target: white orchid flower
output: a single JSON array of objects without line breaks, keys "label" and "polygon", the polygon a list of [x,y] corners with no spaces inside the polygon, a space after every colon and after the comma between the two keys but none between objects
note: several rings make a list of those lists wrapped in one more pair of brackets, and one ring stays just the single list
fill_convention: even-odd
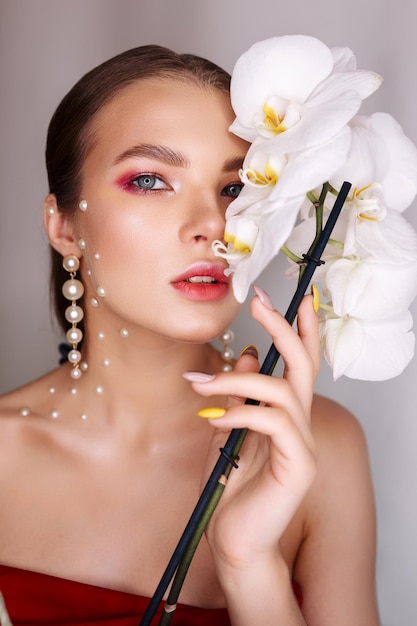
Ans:
[{"label": "white orchid flower", "polygon": [[[237,199],[230,204],[226,212],[226,222],[224,240],[226,244],[215,240],[213,247],[215,254],[226,259],[233,274],[232,282],[235,296],[240,302],[246,298],[250,285],[278,252],[287,239],[296,222],[299,209],[303,202],[306,193],[313,187],[321,183],[329,171],[335,171],[346,157],[350,144],[350,130],[346,127],[329,141],[315,148],[288,155],[276,151],[272,140],[257,140],[250,148],[246,156],[241,173],[241,178],[245,185]],[[263,234],[257,242],[257,233]]]},{"label": "white orchid flower", "polygon": [[[226,244],[220,241],[213,242],[213,249],[216,255],[225,258],[230,265],[225,274],[232,274],[232,284],[235,297],[239,302],[243,302],[246,298],[251,284],[274,256],[276,256],[294,225],[300,205],[303,201],[304,196],[299,196],[283,202],[269,203],[271,210],[265,211],[262,203],[251,206],[251,213],[232,217],[227,222],[227,228],[225,236]],[[239,239],[237,245],[235,239]]]},{"label": "white orchid flower", "polygon": [[357,202],[363,201],[370,203],[373,198],[387,209],[402,212],[411,204],[417,193],[417,148],[404,133],[401,127],[391,115],[384,113],[376,113],[371,116],[354,116],[349,125],[352,130],[352,139],[348,157],[340,169],[330,177],[331,184],[338,189],[345,179],[350,181],[353,186]]},{"label": "white orchid flower", "polygon": [[[357,201],[347,201],[337,221],[330,240],[324,251],[322,258],[328,265],[339,258],[364,259],[368,257],[373,257],[388,263],[408,263],[417,259],[417,233],[403,215],[395,211],[388,211],[383,207],[378,206],[371,213],[369,205],[366,218],[363,213],[363,205],[358,206]],[[315,233],[316,223],[315,216],[304,219],[294,228],[286,244],[289,249],[297,256],[301,256],[309,246]],[[316,275],[322,274],[327,268],[321,267],[316,270]],[[323,221],[325,225],[329,212],[327,208]],[[294,277],[293,270],[288,273]]]},{"label": "white orchid flower", "polygon": [[385,320],[362,320],[352,317],[329,317],[320,323],[323,356],[332,369],[334,381],[343,375],[352,378],[373,381],[380,381],[389,379],[401,374],[414,355],[415,337],[410,330],[412,326],[412,317],[408,310],[391,319]]},{"label": "white orchid flower", "polygon": [[339,317],[352,316],[359,319],[372,321],[392,318],[403,311],[408,309],[417,294],[417,260],[409,263],[394,264],[370,257],[360,260],[347,259],[343,258],[333,262],[326,272],[324,284],[324,288],[331,302],[334,313]]},{"label": "white orchid flower", "polygon": [[411,331],[412,319],[408,307],[417,294],[417,261],[399,266],[368,257],[362,260],[341,259],[333,262],[327,271],[323,285],[323,291],[331,301],[319,310],[319,323],[324,357],[332,368],[334,380],[343,375],[364,380],[384,380],[399,375],[413,357],[415,339]]},{"label": "white orchid flower", "polygon": [[258,136],[275,137],[284,153],[304,150],[326,141],[339,132],[359,110],[362,100],[378,88],[383,79],[373,72],[356,70],[356,62],[351,50],[338,48],[334,52],[313,36],[290,35],[272,38],[256,43],[238,59],[233,71],[231,85],[231,98],[236,118],[229,130],[252,143]]},{"label": "white orchid flower", "polygon": [[214,252],[228,261],[235,297],[242,303],[251,284],[282,247],[296,261],[289,273],[298,276],[300,264],[316,236],[318,212],[316,202],[325,183],[329,183],[329,192],[324,201],[322,221],[324,226],[343,181],[348,181],[353,186],[322,256],[325,263],[317,268],[314,279],[321,287],[323,301],[319,306],[320,330],[324,357],[332,367],[335,379],[343,375],[366,380],[385,380],[401,373],[413,356],[415,343],[409,306],[417,294],[417,234],[402,214],[417,195],[417,150],[394,119],[385,112],[363,117],[357,114],[362,101],[378,88],[382,80],[376,73],[357,70],[355,56],[349,48],[329,48],[313,37],[294,35],[269,39],[255,44],[238,61],[232,74],[231,95],[236,118],[229,130],[252,143],[240,173],[244,186],[239,196],[227,209],[224,239],[213,243]]},{"label": "white orchid flower", "polygon": [[[362,257],[370,255],[380,259],[384,259],[388,262],[403,262],[412,261],[417,258],[417,233],[411,225],[402,214],[395,211],[387,211],[382,207],[376,208],[372,217],[369,213],[364,214],[362,206],[358,213],[356,202],[346,204],[345,216],[346,232],[344,236],[344,248],[343,252],[345,256],[358,255]],[[342,226],[343,217],[339,225]]]}]

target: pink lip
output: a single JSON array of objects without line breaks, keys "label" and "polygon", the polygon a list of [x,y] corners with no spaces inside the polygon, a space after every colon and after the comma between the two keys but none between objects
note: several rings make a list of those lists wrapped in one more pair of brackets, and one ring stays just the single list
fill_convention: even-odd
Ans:
[{"label": "pink lip", "polygon": [[[230,285],[230,279],[224,273],[224,266],[217,264],[200,262],[191,266],[183,273],[171,281],[172,286],[186,298],[195,301],[214,301],[222,299],[228,294]],[[214,278],[216,283],[192,283],[187,281],[194,276],[202,276]]]}]

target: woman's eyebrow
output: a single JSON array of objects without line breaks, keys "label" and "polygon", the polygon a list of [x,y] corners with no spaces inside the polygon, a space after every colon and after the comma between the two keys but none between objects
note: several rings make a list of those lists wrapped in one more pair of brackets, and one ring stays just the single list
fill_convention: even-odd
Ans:
[{"label": "woman's eyebrow", "polygon": [[189,167],[190,164],[188,159],[180,152],[175,151],[163,145],[151,144],[141,144],[131,147],[117,156],[114,162],[115,165],[129,158],[145,157],[154,159],[173,166],[180,167]]},{"label": "woman's eyebrow", "polygon": [[231,172],[236,170],[240,170],[243,166],[244,158],[243,156],[236,156],[226,161],[222,169],[223,169],[224,172]]}]

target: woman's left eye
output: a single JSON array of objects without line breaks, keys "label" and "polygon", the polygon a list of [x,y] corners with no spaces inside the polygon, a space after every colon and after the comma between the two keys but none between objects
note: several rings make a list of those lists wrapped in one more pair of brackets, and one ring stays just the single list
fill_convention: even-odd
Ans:
[{"label": "woman's left eye", "polygon": [[243,187],[243,183],[233,183],[231,184],[226,186],[222,189],[221,194],[223,196],[229,197],[233,199],[237,198],[239,195]]},{"label": "woman's left eye", "polygon": [[130,180],[130,185],[144,191],[167,189],[168,187],[164,180],[154,174],[142,174],[137,176],[136,176]]}]

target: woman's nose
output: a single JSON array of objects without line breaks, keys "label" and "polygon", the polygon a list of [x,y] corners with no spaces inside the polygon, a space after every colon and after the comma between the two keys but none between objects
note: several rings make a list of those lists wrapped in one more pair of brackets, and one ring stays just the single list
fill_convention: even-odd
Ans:
[{"label": "woman's nose", "polygon": [[225,218],[225,206],[220,197],[216,198],[210,196],[203,199],[200,194],[197,200],[191,198],[190,207],[186,212],[184,222],[181,227],[179,234],[180,238],[184,243],[206,241],[211,242],[216,239],[222,239],[224,234]]}]

